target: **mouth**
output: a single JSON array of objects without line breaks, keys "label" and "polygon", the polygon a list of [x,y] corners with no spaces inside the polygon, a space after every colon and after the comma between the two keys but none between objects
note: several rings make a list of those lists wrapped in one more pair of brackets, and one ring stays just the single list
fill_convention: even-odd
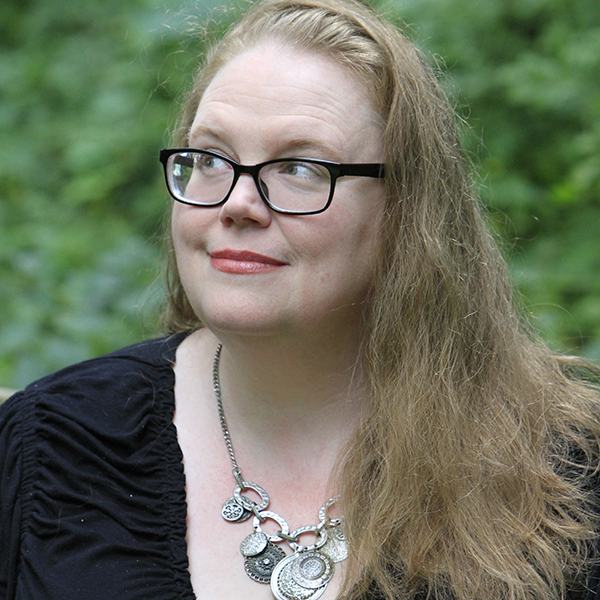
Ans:
[{"label": "mouth", "polygon": [[214,251],[209,253],[210,257],[216,259],[225,259],[246,262],[255,262],[263,264],[284,266],[287,263],[268,256],[245,250],[237,250],[225,249],[223,250]]},{"label": "mouth", "polygon": [[211,264],[216,270],[227,273],[242,274],[250,274],[270,272],[288,264],[272,257],[245,250],[224,249],[215,251],[209,252],[210,260]]}]

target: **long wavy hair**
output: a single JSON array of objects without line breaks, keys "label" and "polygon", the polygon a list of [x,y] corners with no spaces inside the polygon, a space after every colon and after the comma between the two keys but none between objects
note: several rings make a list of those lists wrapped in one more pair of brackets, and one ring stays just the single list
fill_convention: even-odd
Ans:
[{"label": "long wavy hair", "polygon": [[[334,58],[353,72],[371,92],[373,104],[385,122],[386,211],[370,297],[365,304],[364,368],[370,397],[369,412],[341,455],[337,471],[345,516],[345,531],[352,549],[342,598],[411,598],[423,593],[437,599],[556,600],[585,583],[598,519],[590,483],[596,475],[600,433],[599,393],[592,382],[598,371],[582,361],[553,354],[533,333],[516,308],[505,262],[485,224],[458,138],[455,112],[441,90],[435,74],[412,43],[399,30],[362,3],[351,0],[265,0],[252,5],[241,20],[207,53],[184,105],[173,140],[177,145],[187,145],[188,133],[202,95],[217,71],[235,56],[271,38]],[[201,327],[185,295],[171,251],[167,324],[170,332]]]}]

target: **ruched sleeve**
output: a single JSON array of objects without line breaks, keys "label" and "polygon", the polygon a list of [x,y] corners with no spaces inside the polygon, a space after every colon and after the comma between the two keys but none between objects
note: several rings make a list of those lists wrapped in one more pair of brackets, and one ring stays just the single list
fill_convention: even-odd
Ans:
[{"label": "ruched sleeve", "polygon": [[70,367],[33,384],[2,407],[0,438],[2,480],[0,530],[0,598],[10,600],[147,600],[190,600],[194,598],[187,569],[185,481],[181,453],[173,423],[174,352],[180,339],[170,338],[133,346],[107,356]]}]

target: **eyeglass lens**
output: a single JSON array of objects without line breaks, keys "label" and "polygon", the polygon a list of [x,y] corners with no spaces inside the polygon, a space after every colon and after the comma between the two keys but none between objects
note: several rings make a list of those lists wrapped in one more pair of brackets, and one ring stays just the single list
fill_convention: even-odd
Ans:
[{"label": "eyeglass lens", "polygon": [[[282,160],[264,165],[260,170],[258,176],[262,194],[274,208],[297,213],[317,211],[325,207],[329,199],[331,187],[331,176],[327,168],[309,161],[289,160]],[[229,162],[213,155],[200,152],[181,152],[170,156],[168,165],[169,179],[176,197],[188,203],[208,206],[220,204],[231,191],[235,176],[234,168]]]}]

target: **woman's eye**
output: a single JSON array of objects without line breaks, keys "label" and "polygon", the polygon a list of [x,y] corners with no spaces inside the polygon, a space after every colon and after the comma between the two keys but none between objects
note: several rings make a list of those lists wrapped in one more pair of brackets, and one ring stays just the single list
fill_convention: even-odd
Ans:
[{"label": "woman's eye", "polygon": [[289,162],[283,164],[283,174],[291,177],[314,178],[327,178],[328,174],[327,170],[320,166],[311,163],[299,162]]},{"label": "woman's eye", "polygon": [[208,154],[201,154],[199,153],[194,156],[194,168],[201,171],[206,172],[210,171],[215,172],[225,171],[230,169],[229,164],[224,160],[216,156]]},{"label": "woman's eye", "polygon": [[217,168],[222,165],[224,161],[212,156],[208,155],[196,155],[194,163],[194,167],[201,169],[208,169]]},{"label": "woman's eye", "polygon": [[285,173],[292,176],[299,175],[306,175],[308,170],[305,166],[295,163],[286,163]]}]

